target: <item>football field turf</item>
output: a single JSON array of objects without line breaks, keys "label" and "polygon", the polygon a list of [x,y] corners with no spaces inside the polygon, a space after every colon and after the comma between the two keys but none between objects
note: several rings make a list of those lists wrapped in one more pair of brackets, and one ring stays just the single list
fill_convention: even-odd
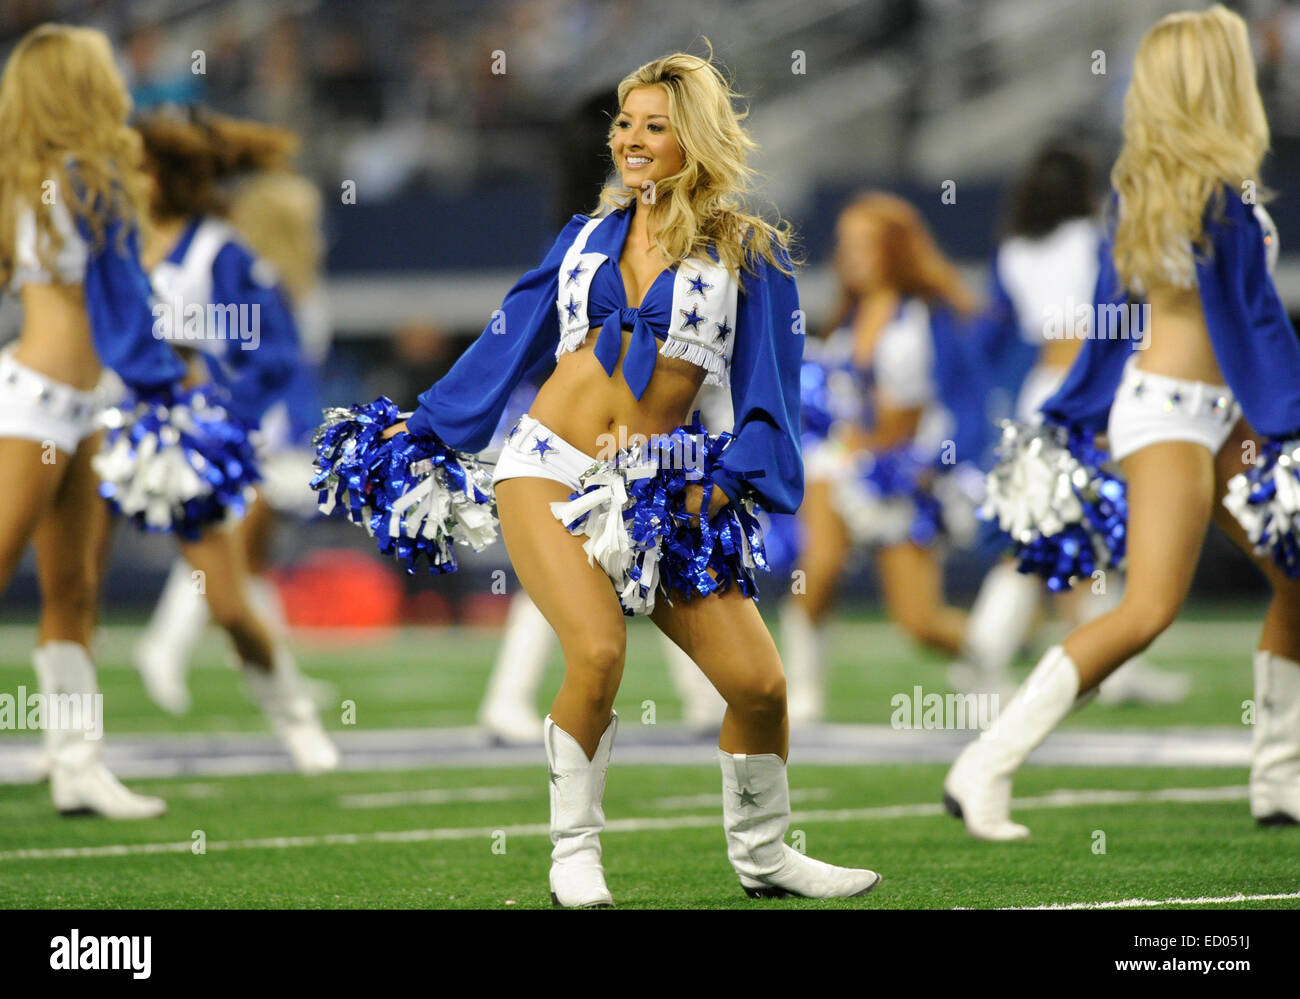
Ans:
[{"label": "football field turf", "polygon": [[[833,647],[831,715],[825,746],[840,745],[834,766],[811,748],[801,758],[797,732],[790,771],[794,811],[789,842],[834,863],[871,866],[885,882],[865,899],[838,901],[750,901],[742,894],[726,858],[720,818],[720,775],[708,739],[693,740],[678,726],[679,710],[655,637],[646,621],[631,622],[626,676],[616,706],[622,720],[604,803],[609,826],[602,839],[609,886],[621,908],[925,908],[1069,905],[1102,907],[1300,907],[1300,828],[1259,828],[1251,821],[1245,797],[1243,702],[1250,698],[1250,653],[1259,627],[1251,612],[1206,609],[1188,614],[1149,653],[1158,667],[1186,670],[1194,683],[1190,698],[1177,708],[1090,707],[1069,719],[1048,760],[1062,761],[1063,740],[1108,739],[1122,760],[1131,730],[1153,730],[1169,740],[1171,766],[1095,766],[1084,755],[1064,759],[1078,765],[1028,764],[1016,779],[1014,817],[1034,830],[1029,842],[978,844],[939,805],[941,781],[955,746],[974,733],[894,733],[888,729],[899,695],[946,691],[944,661],[918,652],[886,624],[866,617],[838,624]],[[346,771],[311,779],[288,773],[286,759],[224,664],[223,639],[210,631],[197,657],[191,681],[196,707],[183,719],[162,715],[147,699],[130,664],[130,645],[139,630],[125,623],[106,628],[99,653],[108,745],[132,748],[123,774],[130,785],[168,800],[167,816],[146,822],[65,819],[55,815],[44,785],[0,783],[0,907],[549,907],[546,783],[542,748],[497,753],[470,729],[500,633],[490,629],[405,630],[380,636],[297,636],[302,669],[332,687],[325,724],[340,735]],[[0,628],[0,694],[35,682],[28,663],[33,630],[19,623]],[[885,746],[932,734],[926,763],[864,749],[856,759],[856,727],[883,740]],[[0,762],[11,782],[14,760],[32,744],[30,733],[0,732]],[[543,705],[560,682],[560,653],[553,651],[542,691]],[[1226,766],[1194,756],[1197,746],[1227,745]]]}]

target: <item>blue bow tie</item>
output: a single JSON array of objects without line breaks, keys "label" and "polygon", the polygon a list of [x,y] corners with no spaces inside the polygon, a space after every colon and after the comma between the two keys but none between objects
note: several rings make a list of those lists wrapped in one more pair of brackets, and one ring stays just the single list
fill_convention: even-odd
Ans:
[{"label": "blue bow tie", "polygon": [[[607,374],[612,377],[621,351],[623,329],[631,329],[632,336],[623,365],[624,379],[636,399],[641,399],[654,370],[658,348],[653,329],[667,330],[671,316],[673,268],[661,273],[647,291],[639,308],[628,308],[626,290],[618,265],[632,217],[631,211],[624,209],[615,212],[591,233],[586,250],[604,253],[607,259],[594,273],[588,296],[587,313],[589,325],[601,327],[594,352]],[[669,284],[667,290],[661,290],[661,282]]]}]

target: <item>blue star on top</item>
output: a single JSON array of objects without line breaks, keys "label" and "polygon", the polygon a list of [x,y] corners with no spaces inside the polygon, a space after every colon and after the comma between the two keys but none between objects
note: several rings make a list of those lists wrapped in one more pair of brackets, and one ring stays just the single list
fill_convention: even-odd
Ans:
[{"label": "blue star on top", "polygon": [[723,340],[732,332],[732,328],[728,325],[724,316],[723,322],[714,324],[716,331],[715,340]]},{"label": "blue star on top", "polygon": [[712,284],[704,281],[702,274],[698,274],[692,278],[688,278],[689,285],[688,294],[697,294],[704,296],[707,290],[713,288]]},{"label": "blue star on top", "polygon": [[689,327],[692,331],[697,332],[700,323],[704,321],[705,316],[699,314],[695,306],[692,307],[689,313],[685,310],[679,310],[683,318],[681,329],[684,330]]},{"label": "blue star on top", "polygon": [[569,301],[565,307],[568,319],[575,319],[582,304],[581,302],[576,302],[571,294]]},{"label": "blue star on top", "polygon": [[545,459],[547,453],[556,449],[549,444],[550,437],[544,438],[539,437],[535,442],[531,450],[537,452],[541,460]]},{"label": "blue star on top", "polygon": [[577,265],[572,269],[566,272],[567,276],[566,285],[576,282],[581,274],[585,273],[587,269],[582,264],[580,260]]}]

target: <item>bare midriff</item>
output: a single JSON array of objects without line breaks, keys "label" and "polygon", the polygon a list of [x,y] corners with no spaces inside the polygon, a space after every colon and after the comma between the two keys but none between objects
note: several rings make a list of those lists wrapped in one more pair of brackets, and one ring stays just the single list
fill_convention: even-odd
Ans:
[{"label": "bare midriff", "polygon": [[33,282],[22,286],[21,295],[24,315],[22,329],[13,352],[14,360],[23,365],[75,389],[85,391],[95,388],[101,373],[101,365],[94,347],[81,285],[44,284]]},{"label": "bare midriff", "polygon": [[541,387],[528,413],[569,443],[593,457],[608,456],[610,434],[619,447],[637,435],[667,434],[690,418],[688,410],[706,376],[704,368],[683,359],[657,355],[655,368],[640,401],[634,397],[625,380],[621,369],[632,333],[623,329],[619,359],[611,377],[593,354],[600,327],[591,327],[583,344],[573,351],[561,353],[554,371]]},{"label": "bare midriff", "polygon": [[1224,380],[1215,356],[1206,324],[1198,290],[1163,286],[1152,289],[1148,295],[1150,307],[1146,347],[1137,353],[1136,366],[1141,370],[1166,376],[1218,385],[1223,384]]}]

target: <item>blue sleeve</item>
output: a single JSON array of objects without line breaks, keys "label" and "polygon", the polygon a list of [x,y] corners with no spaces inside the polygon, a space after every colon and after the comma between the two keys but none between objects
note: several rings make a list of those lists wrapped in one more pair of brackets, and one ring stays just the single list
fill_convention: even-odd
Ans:
[{"label": "blue sleeve", "polygon": [[990,374],[972,353],[969,328],[950,308],[932,303],[930,310],[930,325],[934,351],[934,376],[940,400],[953,417],[956,427],[952,438],[956,461],[978,462],[982,457],[988,438],[989,423],[986,413]]},{"label": "blue sleeve", "polygon": [[969,336],[970,352],[981,370],[988,372],[991,383],[1012,393],[1018,391],[1026,375],[1037,359],[1039,351],[1034,345],[1025,342],[1019,333],[1020,322],[1014,303],[1000,279],[998,259],[995,254],[990,271],[988,306],[970,323]]},{"label": "blue sleeve", "polygon": [[[1098,245],[1098,274],[1093,296],[1093,320],[1095,327],[1080,349],[1060,389],[1042,405],[1041,411],[1058,422],[1078,425],[1095,433],[1105,432],[1112,402],[1122,376],[1124,364],[1144,333],[1142,326],[1142,310],[1129,310],[1130,303],[1113,263],[1111,235],[1107,235]],[[1115,335],[1123,330],[1114,318],[1121,309],[1135,313],[1137,326],[1125,337]]]},{"label": "blue sleeve", "polygon": [[1197,256],[1197,274],[1201,301],[1214,352],[1226,383],[1232,388],[1251,427],[1267,437],[1286,437],[1300,430],[1300,343],[1278,296],[1267,263],[1263,229],[1252,207],[1245,205],[1236,193],[1227,189],[1224,217],[1218,220],[1207,217],[1205,227],[1214,248],[1209,260]]},{"label": "blue sleeve", "polygon": [[[154,335],[154,317],[151,286],[139,260],[138,231],[133,227],[122,237],[122,222],[115,221],[105,227],[102,245],[89,254],[83,282],[83,294],[95,349],[102,363],[117,373],[129,387],[137,389],[158,389],[185,378],[186,366],[169,343]],[[79,218],[76,223],[81,236],[88,246],[94,245],[87,219]]]},{"label": "blue sleeve", "polygon": [[755,274],[745,275],[746,290],[739,296],[737,321],[730,372],[735,438],[723,451],[713,480],[734,501],[751,492],[756,503],[770,513],[795,513],[803,498],[804,480],[800,438],[801,405],[800,378],[805,336],[795,330],[799,303],[795,280],[761,260]]},{"label": "blue sleeve", "polygon": [[262,272],[264,265],[245,248],[233,241],[222,248],[212,263],[212,296],[214,306],[238,306],[240,317],[237,336],[229,336],[224,361],[229,373],[226,382],[230,392],[229,408],[249,425],[258,425],[266,411],[285,395],[298,363],[299,341],[297,327],[281,289],[270,274]]},{"label": "blue sleeve", "polygon": [[419,406],[407,422],[409,432],[436,436],[452,448],[475,453],[487,447],[510,394],[525,374],[537,366],[548,351],[554,351],[560,335],[556,305],[559,269],[568,248],[589,218],[577,214],[564,228],[540,265],[523,276],[512,288],[484,330],[447,373],[419,397]]}]

